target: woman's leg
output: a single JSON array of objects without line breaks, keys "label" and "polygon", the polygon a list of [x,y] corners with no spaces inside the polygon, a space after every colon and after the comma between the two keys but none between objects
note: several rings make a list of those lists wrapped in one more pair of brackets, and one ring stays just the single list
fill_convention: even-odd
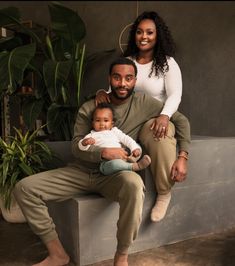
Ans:
[{"label": "woman's leg", "polygon": [[139,137],[141,143],[144,147],[150,156],[152,161],[151,166],[151,170],[154,180],[156,188],[158,195],[151,217],[153,221],[160,221],[165,215],[168,206],[170,201],[171,193],[171,189],[175,182],[170,178],[171,169],[173,164],[176,159],[176,139],[174,138],[175,130],[174,125],[169,121],[168,133],[166,137],[156,141],[153,137],[152,131],[150,130],[150,126],[154,120],[150,120],[146,122],[141,131]]}]

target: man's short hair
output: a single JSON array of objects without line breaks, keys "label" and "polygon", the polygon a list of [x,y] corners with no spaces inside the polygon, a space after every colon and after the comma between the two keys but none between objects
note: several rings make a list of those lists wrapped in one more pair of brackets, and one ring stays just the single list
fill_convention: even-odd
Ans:
[{"label": "man's short hair", "polygon": [[111,75],[113,67],[116,65],[129,65],[133,66],[135,72],[135,76],[137,76],[137,69],[136,65],[131,59],[124,57],[120,57],[116,59],[111,63],[111,64],[109,68],[109,75]]}]

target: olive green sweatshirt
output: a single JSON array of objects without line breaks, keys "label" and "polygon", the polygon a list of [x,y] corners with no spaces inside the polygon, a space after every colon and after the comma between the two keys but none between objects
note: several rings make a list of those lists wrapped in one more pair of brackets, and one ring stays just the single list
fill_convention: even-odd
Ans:
[{"label": "olive green sweatshirt", "polygon": [[[111,104],[114,110],[115,126],[134,139],[137,140],[138,134],[144,123],[160,114],[163,107],[163,103],[147,95],[133,92],[133,93],[127,101],[119,105]],[[92,123],[92,113],[95,108],[95,104],[94,99],[92,99],[83,104],[79,110],[78,113],[74,128],[74,136],[72,142],[72,151],[77,159],[78,164],[90,169],[98,168],[99,163],[102,161],[101,154],[101,148],[92,145],[87,151],[81,151],[78,147],[78,141],[91,131]],[[175,125],[177,143],[180,150],[188,151],[188,147],[190,142],[190,127],[188,119],[184,115],[177,111],[173,115],[171,118],[171,122]]]}]

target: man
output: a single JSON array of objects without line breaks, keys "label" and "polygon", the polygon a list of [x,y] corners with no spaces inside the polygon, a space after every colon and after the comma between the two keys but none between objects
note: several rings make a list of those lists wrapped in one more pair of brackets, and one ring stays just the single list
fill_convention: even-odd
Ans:
[{"label": "man", "polygon": [[[26,217],[34,233],[40,237],[47,247],[49,254],[47,258],[34,266],[53,266],[66,265],[69,261],[69,257],[66,253],[56,233],[54,224],[48,213],[45,201],[52,200],[61,200],[70,198],[78,194],[85,194],[93,192],[99,193],[110,200],[117,201],[120,206],[119,219],[117,225],[117,250],[114,259],[114,266],[128,266],[128,249],[137,235],[141,220],[144,197],[144,185],[142,179],[137,173],[129,171],[121,171],[112,175],[103,176],[98,170],[100,162],[105,159],[110,160],[119,158],[126,159],[128,155],[124,148],[100,148],[93,146],[86,151],[79,150],[78,143],[91,129],[92,121],[92,113],[95,108],[95,100],[90,100],[82,105],[78,113],[74,129],[74,135],[72,143],[72,149],[77,161],[71,165],[66,167],[48,171],[24,178],[16,186],[14,194]],[[115,119],[115,125],[136,140],[138,136],[139,131],[146,121],[157,116],[160,112],[162,108],[162,103],[152,98],[145,95],[138,95],[132,92],[135,85],[137,70],[135,64],[130,60],[126,58],[120,58],[111,64],[110,69],[109,81],[112,88],[111,99],[111,105],[113,106]],[[172,117],[172,121],[175,125],[178,136],[179,153],[186,158],[188,145],[190,139],[190,130],[188,121],[181,113],[177,112]],[[179,181],[184,180],[186,173],[186,161],[182,156],[173,164],[174,172],[173,179]],[[155,138],[156,133],[154,129],[151,132]]]}]

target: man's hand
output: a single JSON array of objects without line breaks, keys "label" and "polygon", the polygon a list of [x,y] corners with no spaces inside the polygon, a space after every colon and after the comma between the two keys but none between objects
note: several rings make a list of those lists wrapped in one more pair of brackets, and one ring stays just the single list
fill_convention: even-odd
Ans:
[{"label": "man's hand", "polygon": [[168,130],[169,118],[167,115],[161,115],[157,117],[156,117],[150,128],[153,132],[153,134],[154,138],[159,139],[163,137],[166,137],[167,135]]},{"label": "man's hand", "polygon": [[101,153],[102,158],[107,160],[120,159],[127,160],[128,154],[128,153],[125,149],[121,148],[104,148]]},{"label": "man's hand", "polygon": [[171,179],[175,181],[176,182],[181,182],[185,180],[186,179],[187,169],[187,160],[185,158],[181,157],[179,157],[174,163],[171,170]]},{"label": "man's hand", "polygon": [[89,138],[87,138],[82,141],[82,145],[84,146],[91,145],[95,144],[95,139],[91,137]]}]

